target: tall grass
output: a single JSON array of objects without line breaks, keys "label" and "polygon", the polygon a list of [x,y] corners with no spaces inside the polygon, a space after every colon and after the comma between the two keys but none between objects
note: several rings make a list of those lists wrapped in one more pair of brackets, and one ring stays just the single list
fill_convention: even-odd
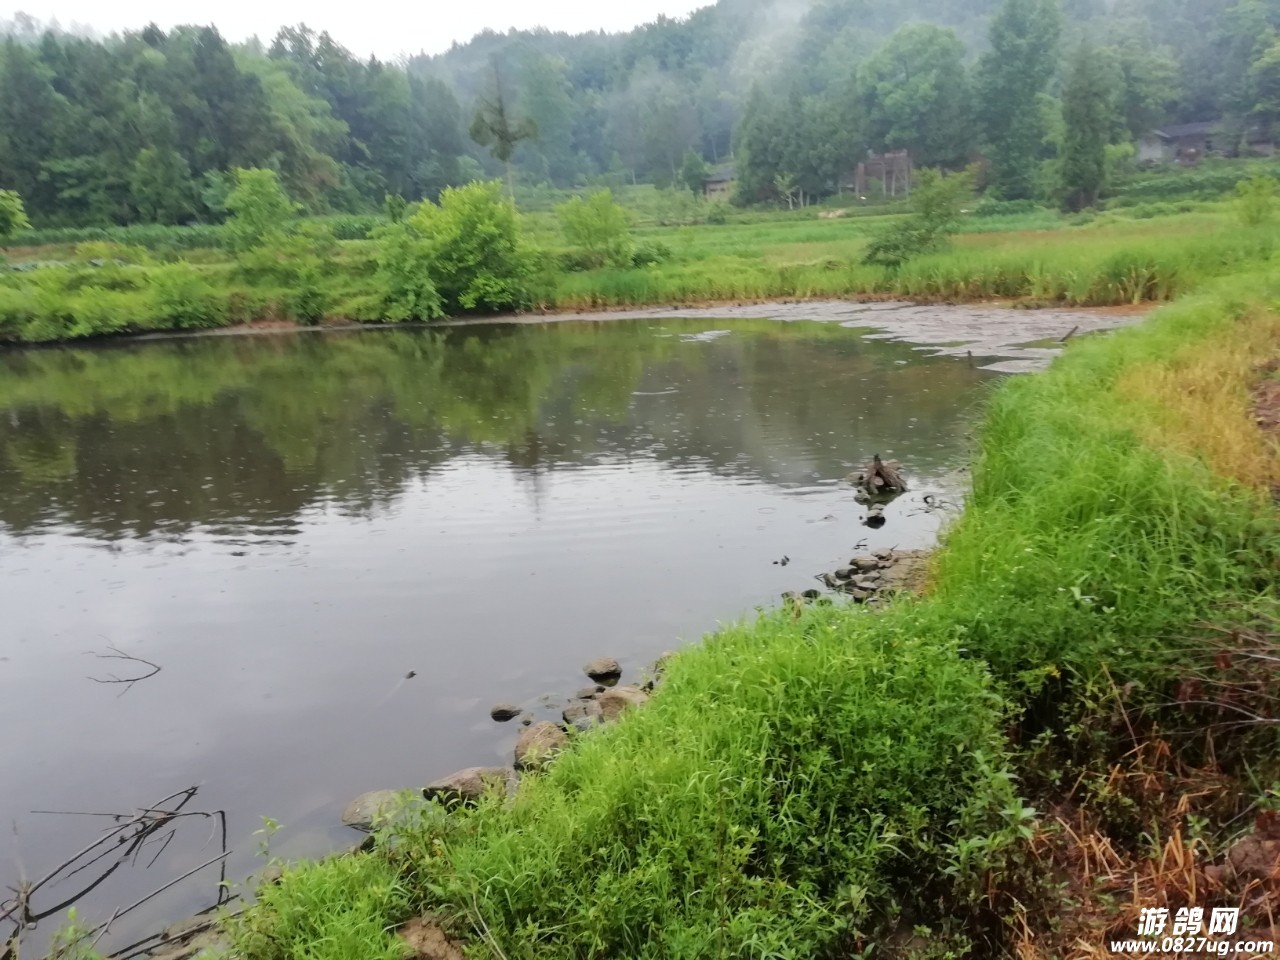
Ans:
[{"label": "tall grass", "polygon": [[[994,891],[1020,884],[1015,850],[1034,815],[1017,797],[1005,735],[1007,719],[1069,739],[1083,737],[1080,721],[1096,720],[1083,750],[1121,750],[1108,713],[1114,696],[1161,714],[1168,725],[1197,730],[1204,717],[1169,704],[1170,687],[1199,652],[1185,636],[1203,618],[1274,610],[1280,529],[1263,489],[1277,469],[1276,451],[1250,424],[1247,388],[1257,354],[1275,348],[1277,282],[1264,272],[1232,279],[1119,335],[1077,343],[1046,375],[1010,381],[994,395],[978,452],[973,493],[961,522],[947,535],[927,597],[872,614],[852,605],[780,610],[722,632],[675,656],[652,704],[578,743],[544,775],[525,781],[516,800],[399,829],[395,842],[368,856],[407,886],[407,902],[380,915],[388,926],[415,910],[429,910],[456,934],[473,940],[476,957],[837,957],[884,944],[903,923],[927,927],[939,950],[998,954],[1000,926],[973,922],[999,901]],[[278,917],[329,881],[324,867],[296,872],[239,926],[239,945],[250,960],[278,960],[295,955],[354,960],[356,954],[290,933]],[[1207,401],[1196,425],[1170,415],[1169,405],[1188,385]],[[1277,771],[1274,728],[1267,746],[1245,757],[1263,783]]]},{"label": "tall grass", "polygon": [[[677,658],[654,702],[616,727],[585,737],[544,776],[528,780],[512,805],[491,804],[442,827],[437,817],[398,830],[396,859],[423,906],[451,920],[461,933],[487,928],[491,954],[512,957],[812,957],[882,925],[900,910],[937,920],[938,902],[975,907],[983,873],[1015,837],[1023,814],[1002,761],[1000,706],[979,665],[901,631],[868,629],[839,607],[816,607],[797,619],[775,615],[731,629]],[[271,908],[242,927],[241,946],[251,956],[285,958],[298,943],[281,937]],[[287,879],[279,898],[288,903],[293,882],[301,895],[318,880],[307,874]]]},{"label": "tall grass", "polygon": [[[855,256],[833,254],[799,262],[778,262],[763,251],[755,257],[725,253],[633,270],[609,270],[563,275],[554,292],[555,306],[577,309],[704,301],[873,295],[940,301],[968,301],[1001,298],[1023,298],[1049,303],[1096,306],[1170,300],[1214,278],[1272,258],[1276,237],[1271,230],[1230,230],[1217,223],[1215,227],[1157,233],[1151,226],[964,237],[949,250],[920,257],[892,269],[863,266]],[[794,253],[819,253],[813,245],[791,248]]]}]

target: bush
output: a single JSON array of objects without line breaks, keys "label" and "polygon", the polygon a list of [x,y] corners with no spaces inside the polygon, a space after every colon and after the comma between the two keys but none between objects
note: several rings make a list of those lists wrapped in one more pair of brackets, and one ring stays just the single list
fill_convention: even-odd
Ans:
[{"label": "bush", "polygon": [[591,269],[607,265],[618,266],[630,265],[632,243],[627,210],[615,203],[610,190],[601,190],[592,193],[586,200],[576,197],[556,208],[556,214],[566,240],[577,248],[584,263]]},{"label": "bush", "polygon": [[985,198],[974,207],[973,214],[977,217],[990,217],[1012,215],[1022,215],[1041,212],[1049,210],[1036,201],[1028,199],[1016,200],[1002,200],[991,198]]},{"label": "bush", "polygon": [[180,330],[209,328],[224,325],[227,321],[227,305],[225,299],[189,264],[181,263],[154,269],[150,274],[150,294],[155,317],[169,327]]},{"label": "bush", "polygon": [[1256,227],[1267,223],[1272,219],[1277,188],[1277,181],[1269,176],[1256,176],[1236,184],[1235,195],[1237,214],[1242,224],[1249,227]]},{"label": "bush", "polygon": [[862,260],[863,264],[896,268],[913,257],[940,249],[948,237],[958,231],[962,204],[972,193],[975,173],[972,169],[963,173],[947,176],[932,170],[921,171],[919,182],[910,199],[912,214],[874,238],[865,252]]},{"label": "bush", "polygon": [[379,232],[378,274],[383,285],[389,320],[428,319],[447,313],[492,312],[522,308],[530,303],[530,284],[535,266],[533,256],[519,242],[514,210],[502,193],[501,183],[489,181],[443,190],[439,206],[424,201],[410,217]]},{"label": "bush", "polygon": [[435,265],[433,248],[429,238],[422,236],[411,222],[402,221],[380,229],[375,235],[378,245],[377,272],[376,277],[382,292],[382,319],[392,322],[433,320],[444,315],[443,302],[432,278]]},{"label": "bush", "polygon": [[388,217],[383,215],[374,215],[346,214],[321,217],[303,221],[304,227],[310,224],[320,224],[329,229],[336,240],[366,240],[372,237],[377,228],[388,222]]},{"label": "bush", "polygon": [[226,205],[231,214],[224,227],[229,248],[237,252],[248,251],[263,244],[271,234],[288,234],[300,208],[289,199],[274,170],[255,168],[237,168],[234,173],[236,185],[226,198]]},{"label": "bush", "polygon": [[17,192],[10,190],[0,190],[0,242],[6,242],[15,234],[29,228],[30,224],[25,213],[23,201]]},{"label": "bush", "polygon": [[631,266],[641,267],[669,262],[674,256],[672,249],[665,243],[661,241],[645,241],[636,245],[631,254]]}]

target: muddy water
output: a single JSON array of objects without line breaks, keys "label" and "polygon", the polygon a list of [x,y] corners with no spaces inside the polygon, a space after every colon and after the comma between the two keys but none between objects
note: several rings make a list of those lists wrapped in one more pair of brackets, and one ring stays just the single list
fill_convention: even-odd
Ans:
[{"label": "muddy water", "polygon": [[[974,413],[996,374],[981,365],[1029,359],[1009,349],[957,347],[958,314],[945,355],[869,335],[872,326],[895,337],[890,309],[826,323],[699,317],[200,339],[0,354],[0,730],[1,885],[40,878],[97,836],[107,813],[126,813],[195,786],[187,811],[225,811],[229,880],[253,872],[262,816],[283,824],[270,846],[281,857],[316,855],[353,840],[337,819],[344,802],[367,789],[417,785],[462,766],[507,762],[517,728],[489,721],[488,706],[507,699],[548,717],[584,680],[579,665],[595,655],[617,656],[632,673],[663,651],[813,582],[856,549],[928,544],[945,518],[922,501],[930,493],[958,498]],[[97,922],[223,851],[218,822],[194,817],[153,841],[79,903],[80,918]],[[904,461],[914,489],[890,508],[885,527],[869,531],[843,477],[875,452]],[[115,924],[116,944],[216,899],[217,864],[156,897]],[[74,895],[102,871],[96,868],[40,890],[31,905],[39,913]],[[1066,332],[1077,319],[1063,316],[1010,335],[1029,340]],[[62,921],[55,911],[33,939]]]}]

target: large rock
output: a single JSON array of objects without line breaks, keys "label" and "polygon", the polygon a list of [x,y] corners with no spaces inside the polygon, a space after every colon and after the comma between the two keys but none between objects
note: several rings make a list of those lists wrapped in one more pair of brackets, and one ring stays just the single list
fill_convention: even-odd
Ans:
[{"label": "large rock", "polygon": [[543,721],[533,724],[522,731],[515,747],[515,766],[519,769],[537,769],[544,765],[566,746],[568,741],[567,734],[553,723]]},{"label": "large rock", "polygon": [[601,657],[589,661],[583,668],[585,673],[592,679],[598,682],[607,681],[615,681],[622,675],[622,668],[616,659],[608,657]]},{"label": "large rock", "polygon": [[605,721],[614,721],[624,711],[632,707],[643,705],[649,698],[647,694],[637,686],[631,685],[621,685],[599,694],[596,701]]},{"label": "large rock", "polygon": [[341,819],[345,825],[362,830],[370,830],[375,821],[384,819],[394,813],[402,806],[403,790],[377,790],[362,794],[350,802],[343,811]]},{"label": "large rock", "polygon": [[493,720],[500,722],[506,722],[520,715],[522,709],[518,705],[506,703],[500,703],[491,708],[490,715]]},{"label": "large rock", "polygon": [[505,792],[512,774],[509,769],[496,767],[473,767],[460,770],[446,777],[434,781],[423,788],[424,798],[460,802],[473,802],[479,799],[487,792],[494,790]]},{"label": "large rock", "polygon": [[572,703],[563,710],[563,718],[567,727],[570,727],[580,732],[586,732],[603,723],[604,719],[599,704],[593,700]]}]

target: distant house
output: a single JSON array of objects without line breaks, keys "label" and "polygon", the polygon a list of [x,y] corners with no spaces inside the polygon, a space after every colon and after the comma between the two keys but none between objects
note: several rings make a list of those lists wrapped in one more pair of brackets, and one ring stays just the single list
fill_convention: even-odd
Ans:
[{"label": "distant house", "polygon": [[1224,120],[1210,120],[1169,126],[1150,132],[1138,140],[1137,159],[1140,163],[1151,163],[1191,165],[1209,156],[1233,156],[1247,154],[1271,156],[1276,152],[1273,139],[1263,127],[1255,124],[1245,128],[1242,135],[1238,126],[1233,130]]},{"label": "distant house", "polygon": [[1137,159],[1142,162],[1193,164],[1207,156],[1220,153],[1224,138],[1221,120],[1211,120],[1169,126],[1150,132],[1139,141]]},{"label": "distant house", "polygon": [[732,196],[736,178],[736,171],[734,163],[725,163],[713,168],[703,182],[703,194],[706,199],[712,201],[729,201]]}]

